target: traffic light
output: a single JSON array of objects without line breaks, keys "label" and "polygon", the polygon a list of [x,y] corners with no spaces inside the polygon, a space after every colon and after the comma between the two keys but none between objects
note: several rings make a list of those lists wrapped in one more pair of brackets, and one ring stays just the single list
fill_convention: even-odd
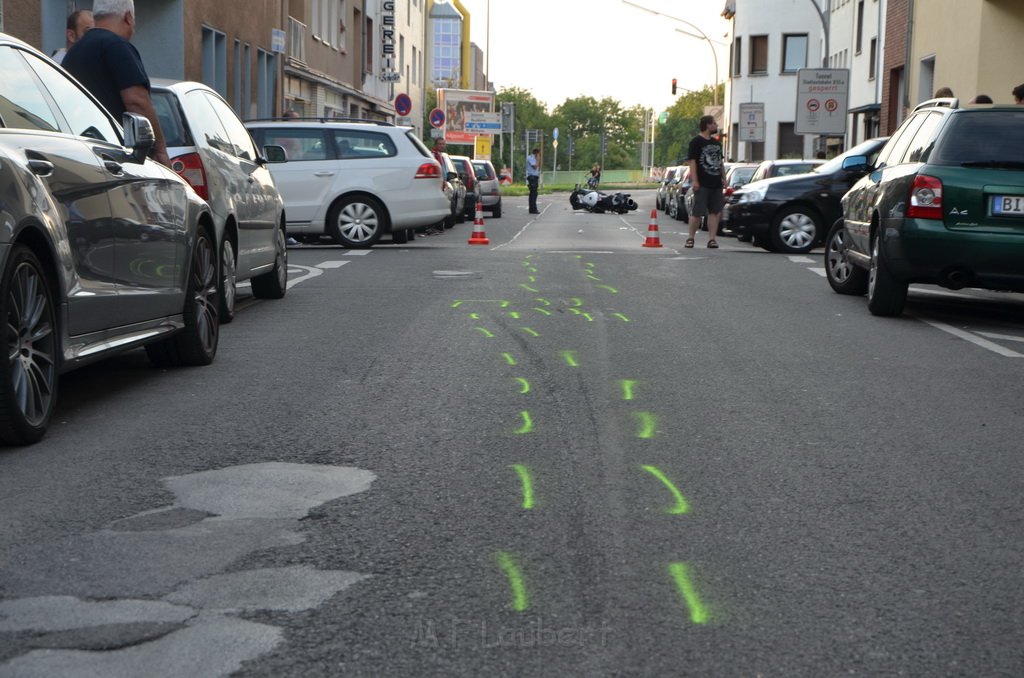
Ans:
[{"label": "traffic light", "polygon": [[677,79],[673,78],[671,82],[671,91],[672,95],[676,95],[677,91]]}]

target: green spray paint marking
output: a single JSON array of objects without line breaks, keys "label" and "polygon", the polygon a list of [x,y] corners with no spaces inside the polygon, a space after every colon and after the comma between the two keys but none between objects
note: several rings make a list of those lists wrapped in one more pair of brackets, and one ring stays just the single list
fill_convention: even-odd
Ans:
[{"label": "green spray paint marking", "polygon": [[574,307],[578,307],[582,306],[583,302],[581,298],[572,298],[570,301]]},{"label": "green spray paint marking", "polygon": [[451,308],[459,308],[462,304],[471,302],[474,303],[497,303],[501,308],[505,308],[511,304],[508,300],[490,300],[470,299],[465,300],[456,300],[451,304]]},{"label": "green spray paint marking", "polygon": [[593,322],[593,317],[588,313],[582,313],[581,315],[586,318],[589,322]]},{"label": "green spray paint marking", "polygon": [[511,554],[504,551],[497,552],[497,558],[499,565],[505,573],[508,579],[512,592],[512,599],[510,607],[517,612],[523,612],[527,610],[529,606],[521,572],[514,562]]},{"label": "green spray paint marking", "polygon": [[486,329],[481,327],[476,327],[474,328],[484,334],[485,337],[489,338],[493,338],[495,335]]},{"label": "green spray paint marking", "polygon": [[576,358],[576,351],[562,351],[561,355],[570,367],[578,367],[579,364]]},{"label": "green spray paint marking", "polygon": [[474,313],[476,312],[469,314],[469,316],[471,319],[478,320],[480,317],[479,313]]},{"label": "green spray paint marking", "polygon": [[668,568],[671,576],[681,597],[688,608],[691,622],[698,624],[706,624],[710,617],[709,612],[700,600],[696,590],[688,574],[686,564],[679,562],[670,564]]},{"label": "green spray paint marking", "polygon": [[538,271],[538,269],[532,266],[528,268],[528,271],[531,273],[537,273]]},{"label": "green spray paint marking", "polygon": [[519,429],[514,432],[518,435],[524,435],[532,432],[534,426],[529,411],[524,410],[520,413],[523,423]]},{"label": "green spray paint marking", "polygon": [[508,316],[514,319],[519,319],[520,317],[520,313],[515,311],[506,312]]},{"label": "green spray paint marking", "polygon": [[596,287],[608,290],[610,292],[613,294],[618,294],[618,290],[610,286],[601,284],[603,285],[597,285]]},{"label": "green spray paint marking", "polygon": [[580,315],[582,312],[575,308],[569,308],[568,311],[576,315]]},{"label": "green spray paint marking", "polygon": [[656,467],[648,465],[644,465],[640,467],[662,482],[674,497],[676,501],[676,505],[666,511],[671,515],[682,515],[689,512],[689,506],[683,495],[665,475]]},{"label": "green spray paint marking", "polygon": [[630,401],[634,399],[633,390],[634,387],[638,382],[634,380],[620,380],[620,384],[623,392],[623,400]]},{"label": "green spray paint marking", "polygon": [[509,366],[516,366],[517,362],[512,354],[507,352],[501,354]]},{"label": "green spray paint marking", "polygon": [[621,313],[612,313],[611,315],[620,319],[624,322],[628,323],[631,322],[628,317],[627,317]]},{"label": "green spray paint marking", "polygon": [[598,277],[588,273],[586,277],[592,280],[600,281],[602,279]]},{"label": "green spray paint marking", "polygon": [[539,333],[532,329],[527,327],[523,327],[522,330],[527,333],[534,337],[539,337],[540,335]]},{"label": "green spray paint marking", "polygon": [[539,312],[548,316],[549,316],[553,314],[545,309],[537,307],[533,307],[535,308],[531,309]]},{"label": "green spray paint marking", "polygon": [[523,496],[522,508],[526,510],[532,509],[534,505],[534,497],[531,477],[528,468],[520,464],[514,464],[513,467],[518,474],[521,481]]},{"label": "green spray paint marking", "polygon": [[523,283],[519,286],[526,290],[534,293],[539,292],[539,290],[528,285],[524,283]]},{"label": "green spray paint marking", "polygon": [[635,436],[642,439],[650,439],[654,437],[656,422],[654,415],[648,412],[633,412],[634,416],[639,420],[640,428]]},{"label": "green spray paint marking", "polygon": [[536,255],[532,254],[529,254],[528,256],[527,254],[525,258],[528,260],[534,257]]},{"label": "green spray paint marking", "polygon": [[514,378],[520,385],[520,394],[527,394],[530,390],[530,385],[527,379],[519,377]]},{"label": "green spray paint marking", "polygon": [[536,276],[531,275],[529,276],[528,277],[528,281],[531,283],[535,283],[536,281]]},{"label": "green spray paint marking", "polygon": [[545,306],[550,306],[551,302],[550,301],[543,298],[536,298],[535,301],[539,302]]}]

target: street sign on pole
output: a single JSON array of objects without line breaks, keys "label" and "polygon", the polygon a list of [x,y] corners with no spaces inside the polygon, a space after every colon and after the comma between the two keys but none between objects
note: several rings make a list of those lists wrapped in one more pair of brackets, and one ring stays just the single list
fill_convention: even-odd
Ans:
[{"label": "street sign on pole", "polygon": [[394,103],[397,115],[404,117],[409,115],[412,110],[412,99],[407,93],[400,93],[395,98]]},{"label": "street sign on pole", "polygon": [[464,122],[464,129],[468,132],[472,132],[476,134],[484,134],[491,135],[501,133],[501,126],[500,113],[480,112],[468,112]]},{"label": "street sign on pole", "polygon": [[444,126],[445,120],[445,112],[437,107],[430,112],[429,116],[430,124],[435,128],[440,128]]},{"label": "street sign on pole", "polygon": [[739,103],[739,123],[738,127],[739,137],[738,141],[753,142],[765,142],[765,131],[764,114],[765,104],[762,102]]},{"label": "street sign on pole", "polygon": [[838,136],[845,135],[847,126],[849,82],[849,69],[801,69],[797,71],[798,87],[796,106],[795,133],[809,135],[827,135]]}]

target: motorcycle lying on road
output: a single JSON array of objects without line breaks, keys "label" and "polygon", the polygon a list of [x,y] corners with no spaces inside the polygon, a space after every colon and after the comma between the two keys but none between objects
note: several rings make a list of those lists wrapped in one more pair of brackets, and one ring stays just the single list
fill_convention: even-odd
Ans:
[{"label": "motorcycle lying on road", "polygon": [[584,209],[589,212],[596,213],[612,212],[618,214],[622,214],[638,209],[638,204],[627,194],[619,192],[612,194],[603,193],[593,188],[583,187],[577,183],[570,197],[570,204],[574,210]]}]

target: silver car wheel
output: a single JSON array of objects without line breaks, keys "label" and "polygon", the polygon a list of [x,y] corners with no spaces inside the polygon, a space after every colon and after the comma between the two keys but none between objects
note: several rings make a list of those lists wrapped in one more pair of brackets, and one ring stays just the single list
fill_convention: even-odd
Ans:
[{"label": "silver car wheel", "polygon": [[237,293],[237,271],[233,246],[230,238],[225,238],[221,250],[221,272],[222,294],[222,305],[226,316],[230,318],[234,312]]},{"label": "silver car wheel", "polygon": [[812,243],[816,235],[817,228],[814,220],[806,214],[794,212],[783,218],[779,225],[779,235],[784,244],[794,249],[805,248]]},{"label": "silver car wheel", "polygon": [[192,301],[195,307],[198,334],[201,343],[208,352],[213,352],[217,344],[219,327],[217,269],[214,248],[205,234],[200,234],[194,255],[192,270],[194,295]]},{"label": "silver car wheel", "polygon": [[839,283],[843,283],[847,281],[853,273],[852,268],[847,252],[847,247],[844,229],[837,229],[828,245],[827,260],[828,266],[834,280]]},{"label": "silver car wheel", "polygon": [[875,298],[876,292],[876,284],[878,273],[878,261],[880,254],[880,235],[873,238],[871,249],[871,255],[869,267],[868,292],[869,299]]},{"label": "silver car wheel", "polygon": [[8,362],[10,366],[11,386],[17,407],[26,423],[31,426],[41,426],[52,412],[56,372],[56,341],[52,305],[41,271],[28,262],[21,262],[13,274],[8,294],[7,309]]},{"label": "silver car wheel", "polygon": [[370,205],[360,202],[354,202],[344,206],[340,211],[338,217],[338,229],[347,240],[357,244],[364,243],[373,239],[380,227],[378,214]]},{"label": "silver car wheel", "polygon": [[278,228],[275,241],[276,257],[276,269],[279,286],[283,289],[287,287],[288,269],[288,253],[285,232],[283,228]]}]

